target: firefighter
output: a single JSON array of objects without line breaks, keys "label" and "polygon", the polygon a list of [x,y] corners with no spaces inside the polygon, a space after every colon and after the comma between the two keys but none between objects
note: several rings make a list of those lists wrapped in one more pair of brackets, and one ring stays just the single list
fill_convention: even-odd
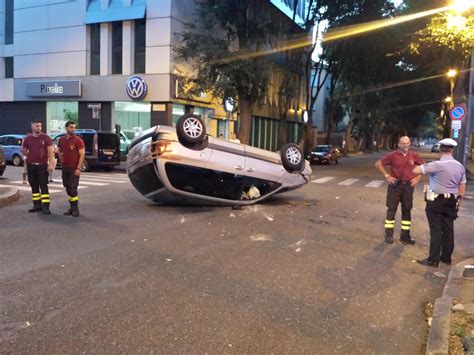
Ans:
[{"label": "firefighter", "polygon": [[[422,176],[416,176],[412,171],[415,166],[423,164],[423,161],[418,154],[410,150],[411,142],[409,137],[404,136],[399,139],[398,146],[399,149],[390,153],[375,163],[376,168],[383,174],[388,183],[386,203],[387,209],[385,224],[385,241],[392,245],[395,225],[395,217],[399,202],[401,205],[402,218],[401,223],[401,232],[399,241],[403,244],[413,245],[416,241],[411,238],[411,210],[413,206],[413,196],[414,188],[418,183]],[[390,167],[390,174],[385,168],[388,164]]]},{"label": "firefighter", "polygon": [[449,137],[440,141],[440,159],[427,164],[416,167],[413,171],[416,174],[429,175],[429,190],[425,192],[426,207],[425,211],[427,216],[430,230],[430,248],[428,258],[423,260],[417,260],[417,262],[423,265],[437,268],[440,261],[451,266],[451,258],[454,248],[454,221],[457,217],[457,212],[462,203],[466,187],[466,173],[463,165],[453,158],[453,150],[457,146],[457,142]]},{"label": "firefighter", "polygon": [[40,120],[36,120],[31,123],[32,133],[26,137],[23,142],[23,153],[26,157],[28,183],[31,185],[33,206],[28,212],[32,213],[42,211],[45,215],[50,215],[50,197],[48,187],[48,171],[53,165],[54,154],[53,151],[53,140],[46,134],[42,133],[42,124]]},{"label": "firefighter", "polygon": [[65,126],[67,134],[60,138],[58,144],[58,151],[62,168],[62,175],[63,185],[65,188],[69,198],[70,208],[62,215],[77,217],[80,215],[78,205],[79,200],[78,193],[78,188],[82,165],[83,165],[85,154],[85,146],[83,140],[79,136],[75,135],[76,126],[74,121],[68,121]]}]

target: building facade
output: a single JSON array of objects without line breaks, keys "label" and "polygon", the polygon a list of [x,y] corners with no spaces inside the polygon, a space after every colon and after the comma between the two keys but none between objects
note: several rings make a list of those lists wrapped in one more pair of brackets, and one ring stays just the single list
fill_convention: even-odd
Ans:
[{"label": "building facade", "polygon": [[[125,131],[138,132],[158,124],[173,125],[183,113],[192,112],[200,115],[205,121],[210,134],[227,137],[237,127],[238,113],[226,113],[223,104],[204,94],[200,97],[191,99],[180,96],[179,90],[180,78],[185,75],[173,49],[179,42],[179,34],[184,23],[192,20],[194,9],[194,0],[0,0],[0,133],[23,133],[29,129],[29,122],[33,119],[42,119],[46,132],[53,135],[63,129],[66,120],[75,120],[81,128],[112,131],[117,124]],[[271,106],[276,104],[270,98],[256,113],[253,126],[252,144],[267,149],[276,149],[278,111]],[[292,122],[296,125],[288,139],[298,141],[298,128],[301,124],[301,113],[295,111]],[[278,7],[269,4],[279,13]]]}]

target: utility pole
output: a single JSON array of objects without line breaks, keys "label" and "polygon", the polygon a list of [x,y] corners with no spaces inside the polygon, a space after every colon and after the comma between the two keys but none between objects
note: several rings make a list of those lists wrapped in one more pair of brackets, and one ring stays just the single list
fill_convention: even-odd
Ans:
[{"label": "utility pole", "polygon": [[458,146],[456,152],[456,159],[463,164],[464,167],[466,167],[470,144],[471,132],[471,126],[474,121],[474,59],[474,47],[471,54],[470,76],[469,89],[467,108],[467,114],[465,118],[462,123],[461,129],[459,133]]}]

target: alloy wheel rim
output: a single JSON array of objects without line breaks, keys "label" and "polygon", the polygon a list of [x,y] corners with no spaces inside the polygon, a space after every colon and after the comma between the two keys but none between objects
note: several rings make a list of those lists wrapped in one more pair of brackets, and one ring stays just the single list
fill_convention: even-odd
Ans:
[{"label": "alloy wheel rim", "polygon": [[300,151],[296,148],[295,147],[291,147],[287,149],[286,156],[288,160],[291,164],[296,165],[300,163],[302,158]]},{"label": "alloy wheel rim", "polygon": [[198,119],[194,118],[188,118],[184,123],[183,127],[184,131],[188,136],[192,138],[196,138],[200,136],[201,135],[203,131],[203,127],[201,123]]}]

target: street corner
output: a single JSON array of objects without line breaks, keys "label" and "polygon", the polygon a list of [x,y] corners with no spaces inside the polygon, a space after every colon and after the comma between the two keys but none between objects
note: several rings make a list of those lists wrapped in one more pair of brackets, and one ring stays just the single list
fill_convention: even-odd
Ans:
[{"label": "street corner", "polygon": [[4,207],[20,199],[20,194],[18,189],[14,187],[11,187],[7,186],[7,187],[0,186],[0,207]]}]

